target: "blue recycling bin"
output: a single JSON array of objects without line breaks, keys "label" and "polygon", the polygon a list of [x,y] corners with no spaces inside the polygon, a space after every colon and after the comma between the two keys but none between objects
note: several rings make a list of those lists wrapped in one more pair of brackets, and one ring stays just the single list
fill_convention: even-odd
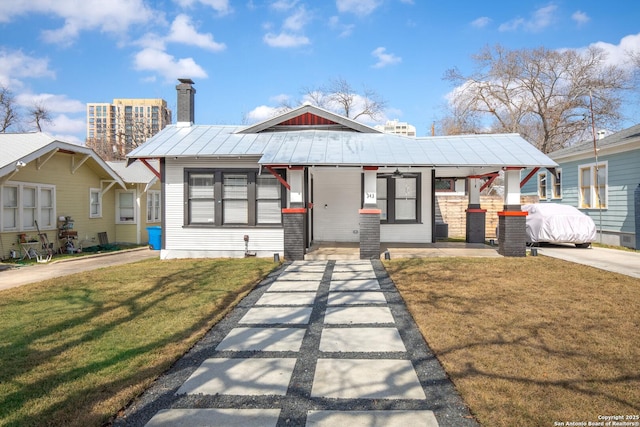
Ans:
[{"label": "blue recycling bin", "polygon": [[146,227],[148,234],[149,245],[155,250],[161,250],[161,226],[150,226]]}]

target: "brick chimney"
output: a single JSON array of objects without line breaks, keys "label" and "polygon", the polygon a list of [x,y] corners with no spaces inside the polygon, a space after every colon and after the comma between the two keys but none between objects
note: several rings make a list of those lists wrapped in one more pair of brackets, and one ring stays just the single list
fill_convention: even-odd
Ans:
[{"label": "brick chimney", "polygon": [[186,78],[182,78],[178,79],[180,83],[176,86],[177,94],[177,127],[186,127],[191,126],[194,122],[194,96],[197,91],[193,87],[194,82],[190,79]]}]

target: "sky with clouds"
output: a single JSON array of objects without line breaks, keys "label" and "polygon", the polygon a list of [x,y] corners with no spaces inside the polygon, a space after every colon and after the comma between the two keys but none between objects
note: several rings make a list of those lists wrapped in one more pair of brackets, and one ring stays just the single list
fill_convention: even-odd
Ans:
[{"label": "sky with clouds", "polygon": [[[0,83],[11,90],[19,104],[26,108],[38,102],[49,110],[54,121],[44,129],[65,141],[83,143],[86,132],[86,102],[111,102],[115,98],[164,98],[175,111],[177,78],[188,77],[196,81],[196,122],[203,124],[244,124],[266,119],[284,102],[291,104],[302,99],[302,89],[321,86],[336,78],[347,80],[355,90],[372,89],[389,102],[384,119],[398,119],[416,125],[418,135],[425,135],[443,115],[447,94],[454,89],[442,78],[446,70],[455,66],[465,73],[473,72],[471,56],[487,45],[501,44],[512,49],[544,46],[550,49],[585,48],[594,44],[607,50],[611,62],[623,64],[629,51],[640,52],[640,3],[625,1],[593,2],[558,0],[549,2],[496,0],[491,2],[416,0],[196,0],[3,0],[0,4]],[[640,109],[637,104],[627,107],[625,125],[640,123]]]}]

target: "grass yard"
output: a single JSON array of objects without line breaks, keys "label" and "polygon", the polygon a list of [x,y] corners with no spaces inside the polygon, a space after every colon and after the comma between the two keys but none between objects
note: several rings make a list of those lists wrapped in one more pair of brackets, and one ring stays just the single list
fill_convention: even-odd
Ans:
[{"label": "grass yard", "polygon": [[640,415],[640,279],[634,278],[541,256],[522,258],[451,258],[401,259],[384,262],[427,341],[482,426],[553,426],[555,422],[598,422],[598,415]]},{"label": "grass yard", "polygon": [[137,395],[184,353],[214,324],[219,320],[276,265],[268,259],[246,258],[229,260],[151,260],[69,276],[0,292],[0,425],[32,426],[37,425],[99,426]]}]

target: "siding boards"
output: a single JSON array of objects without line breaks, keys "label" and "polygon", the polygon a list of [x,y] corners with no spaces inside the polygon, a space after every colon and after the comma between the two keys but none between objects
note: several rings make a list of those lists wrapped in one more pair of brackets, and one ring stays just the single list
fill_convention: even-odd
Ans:
[{"label": "siding boards", "polygon": [[412,172],[421,172],[421,187],[422,191],[421,198],[421,222],[417,224],[381,224],[381,242],[394,243],[400,242],[413,243],[431,243],[432,239],[432,221],[433,209],[431,205],[431,169],[423,168],[412,168]]},{"label": "siding boards", "polygon": [[218,160],[207,161],[192,159],[167,159],[164,191],[165,215],[164,221],[166,233],[162,258],[232,256],[242,256],[245,251],[244,235],[249,235],[248,251],[257,252],[259,256],[268,256],[275,252],[282,253],[284,246],[283,228],[237,227],[219,227],[215,228],[199,227],[184,227],[184,168],[243,168],[257,170],[259,165],[250,161]]},{"label": "siding boards", "polygon": [[[89,218],[89,194],[90,188],[100,188],[100,177],[94,169],[95,162],[90,160],[81,165],[75,173],[71,173],[73,155],[65,153],[58,152],[38,170],[35,161],[29,163],[15,175],[5,185],[17,182],[46,184],[55,186],[55,218],[62,216],[71,216],[74,221],[74,230],[78,232],[78,240],[73,243],[77,246],[81,244],[85,247],[98,245],[97,232],[107,232],[110,239],[115,237],[115,200],[114,195],[116,186],[112,187],[102,198],[102,218]],[[5,250],[4,257],[8,256],[9,250],[13,249],[17,251],[19,247],[16,243],[19,231],[7,231],[2,233],[2,242]],[[50,242],[54,243],[54,248],[58,249],[62,242],[57,239],[57,230],[55,222],[53,228],[41,228],[41,232],[46,232]],[[38,231],[34,230],[25,231],[28,236],[36,235]],[[80,159],[79,154],[75,159]]]}]

